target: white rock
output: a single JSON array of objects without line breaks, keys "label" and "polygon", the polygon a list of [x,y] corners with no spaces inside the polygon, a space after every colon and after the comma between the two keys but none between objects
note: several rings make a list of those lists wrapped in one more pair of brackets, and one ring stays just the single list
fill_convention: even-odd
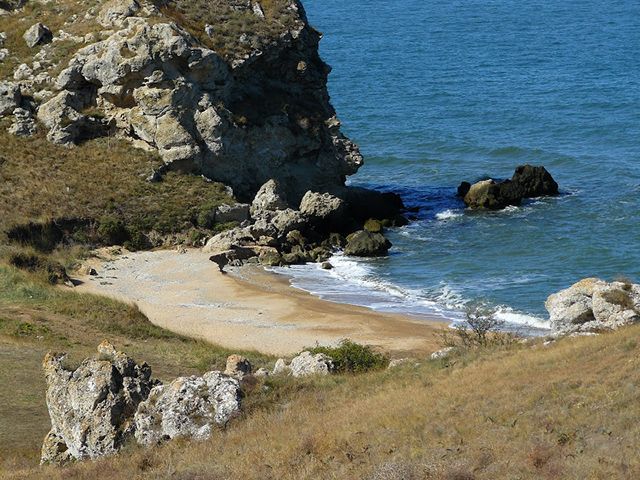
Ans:
[{"label": "white rock", "polygon": [[296,377],[300,377],[312,375],[328,375],[333,369],[333,360],[325,354],[320,353],[314,355],[307,351],[305,351],[293,358],[289,366],[292,376]]},{"label": "white rock", "polygon": [[205,373],[202,377],[180,377],[169,384],[154,387],[145,402],[141,403],[135,415],[135,437],[141,445],[152,445],[168,439],[183,437],[199,440],[208,439],[216,425],[224,425],[239,411],[241,394],[238,380],[216,371]]},{"label": "white rock", "polygon": [[454,349],[454,347],[446,347],[442,349],[432,353],[429,357],[433,360],[441,359],[447,357]]},{"label": "white rock", "polygon": [[48,27],[47,27],[41,23],[37,23],[32,26],[24,33],[23,37],[28,46],[32,48],[40,44],[49,42],[52,38],[52,34]]}]

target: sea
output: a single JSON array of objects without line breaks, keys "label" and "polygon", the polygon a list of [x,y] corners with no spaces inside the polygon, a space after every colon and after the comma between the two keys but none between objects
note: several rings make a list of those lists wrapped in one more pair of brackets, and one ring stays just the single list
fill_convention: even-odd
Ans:
[{"label": "sea", "polygon": [[[277,270],[290,276],[293,285],[329,300],[366,306],[376,310],[461,321],[468,306],[482,304],[505,323],[505,328],[531,334],[544,333],[549,325],[544,303],[548,295],[587,277],[640,279],[640,1],[567,0],[557,1],[473,0],[305,0],[309,22],[322,33],[321,56],[331,67],[328,90],[346,134],[359,145],[367,163],[348,183],[400,193],[407,205],[419,209],[410,225],[386,232],[393,245],[388,258],[362,259],[334,256],[330,272],[311,264]],[[559,197],[534,199],[498,212],[470,212],[454,194],[459,183],[488,177],[510,178],[517,164],[544,165],[561,186]]]}]

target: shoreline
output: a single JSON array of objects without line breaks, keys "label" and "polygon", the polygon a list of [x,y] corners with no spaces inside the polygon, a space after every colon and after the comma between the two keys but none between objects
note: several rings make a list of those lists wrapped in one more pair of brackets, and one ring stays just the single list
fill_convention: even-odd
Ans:
[{"label": "shoreline", "polygon": [[334,345],[344,338],[380,347],[394,356],[428,354],[440,348],[437,332],[449,325],[440,318],[416,318],[400,314],[379,312],[368,308],[324,300],[291,285],[288,278],[274,272],[269,272],[258,266],[245,266],[233,269],[227,274],[221,274],[207,253],[194,249],[184,251],[162,250],[143,252],[127,252],[117,256],[105,255],[103,250],[85,264],[98,272],[97,276],[84,275],[75,277],[81,283],[75,288],[80,292],[104,295],[137,305],[152,323],[177,333],[211,342],[231,349],[254,350],[275,355],[291,355],[316,344]]}]

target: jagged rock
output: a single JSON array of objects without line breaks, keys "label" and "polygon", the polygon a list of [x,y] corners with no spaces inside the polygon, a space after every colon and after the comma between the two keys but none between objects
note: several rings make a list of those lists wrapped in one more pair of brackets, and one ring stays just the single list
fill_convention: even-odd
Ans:
[{"label": "jagged rock", "polygon": [[262,378],[269,376],[270,374],[268,370],[264,368],[260,368],[253,374],[255,377]]},{"label": "jagged rock", "polygon": [[383,219],[388,219],[393,221],[393,223],[405,223],[399,217],[400,213],[404,208],[403,202],[399,195],[391,192],[380,192],[359,187],[347,187],[343,190],[338,192],[337,195],[345,199],[347,206],[347,213],[349,217],[353,217],[360,225],[370,218]]},{"label": "jagged rock", "polygon": [[220,233],[209,239],[203,248],[203,251],[209,253],[219,253],[227,251],[235,247],[241,246],[251,245],[256,241],[249,228],[242,228],[238,227]]},{"label": "jagged rock", "polygon": [[340,229],[344,226],[346,209],[344,200],[328,193],[321,193],[308,191],[302,199],[299,210],[303,215],[307,216],[312,223],[317,225],[328,231],[334,231]]},{"label": "jagged rock", "polygon": [[41,23],[37,23],[32,26],[24,33],[23,37],[28,47],[32,48],[38,45],[49,43],[53,38],[52,31],[51,33],[50,29]]},{"label": "jagged rock", "polygon": [[153,445],[169,439],[180,437],[202,440],[210,436],[215,425],[224,425],[240,410],[241,392],[238,380],[216,371],[205,373],[202,377],[181,377],[166,385],[157,386],[152,389],[146,401],[140,404],[135,415],[135,437],[141,445]]},{"label": "jagged rock", "polygon": [[559,193],[558,185],[549,172],[542,166],[532,166],[528,164],[517,167],[511,180],[517,187],[519,195],[524,198],[530,198],[555,195]]},{"label": "jagged rock", "polygon": [[283,260],[281,255],[276,248],[266,248],[262,250],[259,256],[259,261],[262,265],[271,266],[277,266],[281,264]]},{"label": "jagged rock", "polygon": [[252,217],[257,218],[278,210],[283,210],[289,208],[284,194],[279,185],[275,180],[271,179],[261,186],[254,198],[250,208],[250,213]]},{"label": "jagged rock", "polygon": [[580,281],[569,288],[548,296],[545,306],[549,313],[552,331],[556,335],[564,335],[579,332],[596,332],[614,329],[640,320],[640,285],[621,282],[614,282],[610,283],[594,278],[588,278]]},{"label": "jagged rock", "polygon": [[33,70],[25,62],[17,67],[14,71],[13,75],[13,79],[17,81],[28,81],[33,79]]},{"label": "jagged rock", "polygon": [[238,204],[230,205],[224,204],[216,208],[215,213],[215,222],[219,223],[236,222],[240,223],[249,219],[249,204]]},{"label": "jagged rock", "polygon": [[250,375],[252,372],[252,366],[248,359],[241,355],[233,354],[228,357],[226,363],[225,375],[241,379],[246,375]]},{"label": "jagged rock", "polygon": [[327,375],[332,372],[334,368],[332,359],[323,353],[313,354],[307,351],[305,351],[293,358],[289,366],[292,377],[300,377],[312,375]]},{"label": "jagged rock", "polygon": [[3,116],[13,112],[20,105],[22,98],[20,87],[12,82],[0,81],[0,116]]},{"label": "jagged rock", "polygon": [[347,255],[367,257],[381,256],[386,255],[389,249],[392,245],[390,241],[385,238],[381,233],[372,233],[365,230],[361,230],[352,234],[347,237],[347,243],[343,252]]},{"label": "jagged rock", "polygon": [[289,367],[286,363],[285,360],[280,358],[276,362],[272,371],[272,375],[282,375],[289,374],[291,371]]},{"label": "jagged rock", "polygon": [[284,210],[277,210],[271,217],[270,222],[281,237],[286,238],[286,235],[292,231],[301,229],[307,224],[307,220],[301,212],[289,208]]},{"label": "jagged rock", "polygon": [[97,20],[99,24],[106,28],[115,27],[122,27],[124,23],[124,20],[132,16],[141,9],[137,0],[114,0],[106,3],[101,9],[98,15]]},{"label": "jagged rock", "polygon": [[10,133],[17,136],[31,136],[35,134],[37,129],[36,124],[30,112],[27,110],[21,108],[17,108],[13,111],[14,121],[7,131]]},{"label": "jagged rock", "polygon": [[123,353],[119,352],[108,342],[102,342],[98,348],[98,359],[85,359],[77,369],[69,370],[64,365],[64,354],[47,354],[43,363],[47,388],[46,399],[52,426],[43,446],[41,463],[56,462],[71,458],[78,459],[95,458],[115,453],[134,432],[133,416],[140,402],[146,399],[154,383],[151,379],[151,370],[146,363],[139,365]]}]

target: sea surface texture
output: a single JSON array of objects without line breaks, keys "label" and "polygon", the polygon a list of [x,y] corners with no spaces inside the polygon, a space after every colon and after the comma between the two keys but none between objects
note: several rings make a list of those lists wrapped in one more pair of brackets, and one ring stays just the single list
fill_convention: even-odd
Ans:
[{"label": "sea surface texture", "polygon": [[[638,282],[640,272],[640,1],[550,1],[306,0],[305,5],[310,22],[325,35],[321,43],[322,57],[333,67],[328,88],[346,133],[361,146],[367,163],[350,183],[400,192],[408,205],[420,207],[417,222],[388,234],[394,245],[389,258],[375,260],[333,259],[336,269],[325,273],[314,266],[294,267],[292,283],[326,298],[387,310],[414,313],[437,313],[455,319],[469,302],[484,301],[515,328],[544,328],[548,325],[544,302],[548,295],[585,277],[596,276],[609,280],[622,276]],[[497,213],[468,212],[454,194],[459,181],[510,177],[517,164],[545,165],[561,186],[561,197],[535,200]]]}]

